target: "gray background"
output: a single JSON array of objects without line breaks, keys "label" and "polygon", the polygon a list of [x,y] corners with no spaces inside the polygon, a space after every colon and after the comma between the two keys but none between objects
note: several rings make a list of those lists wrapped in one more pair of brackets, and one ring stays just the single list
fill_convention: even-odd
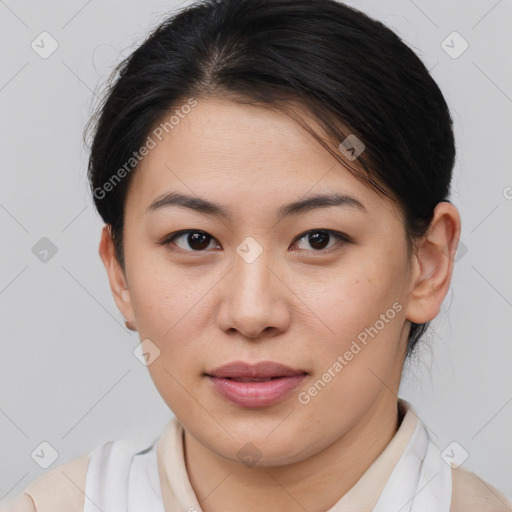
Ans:
[{"label": "gray background", "polygon": [[[44,471],[30,455],[44,440],[54,447],[59,456],[50,468],[86,453],[107,440],[128,436],[155,437],[173,416],[153,386],[146,369],[132,354],[138,343],[137,333],[128,332],[111,296],[105,271],[97,252],[102,222],[93,209],[86,179],[87,150],[82,142],[82,130],[91,112],[92,102],[112,67],[179,3],[159,0],[67,0],[0,0],[0,125],[2,141],[0,203],[1,248],[0,283],[1,344],[0,373],[0,499],[13,497]],[[349,3],[394,28],[419,54],[442,89],[455,119],[458,154],[451,197],[462,216],[462,236],[451,288],[420,355],[409,364],[400,395],[411,402],[442,450],[455,440],[470,455],[463,465],[512,497],[512,371],[512,197],[511,148],[512,76],[510,64],[512,2],[508,0],[456,1],[367,0]],[[59,43],[56,51],[44,60],[30,45],[45,30]],[[441,43],[456,30],[470,45],[457,59],[447,53]],[[45,236],[58,250],[43,263],[32,249]],[[461,50],[462,41],[448,38],[452,54]]]}]

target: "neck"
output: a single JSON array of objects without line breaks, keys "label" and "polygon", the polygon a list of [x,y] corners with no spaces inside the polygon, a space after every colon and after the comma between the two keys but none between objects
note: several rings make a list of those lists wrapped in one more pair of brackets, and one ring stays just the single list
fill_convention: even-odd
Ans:
[{"label": "neck", "polygon": [[377,458],[395,435],[400,423],[396,398],[388,394],[384,399],[378,401],[351,429],[325,449],[304,460],[283,466],[249,468],[221,457],[205,447],[185,431],[184,440],[185,460],[190,481],[204,512],[218,512],[276,510],[320,512],[327,510],[335,504],[349,491]]}]

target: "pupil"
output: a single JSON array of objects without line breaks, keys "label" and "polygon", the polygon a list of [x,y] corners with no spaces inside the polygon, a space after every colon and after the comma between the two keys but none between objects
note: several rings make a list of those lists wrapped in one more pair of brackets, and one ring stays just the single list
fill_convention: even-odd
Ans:
[{"label": "pupil", "polygon": [[[199,250],[207,248],[209,244],[208,235],[201,233],[196,232],[188,235],[188,242],[191,247]],[[309,242],[313,248],[321,250],[325,248],[328,244],[329,238],[329,233],[321,231],[309,235]]]},{"label": "pupil", "polygon": [[209,244],[208,237],[208,236],[202,233],[191,233],[188,237],[188,242],[190,246],[191,247],[197,249],[202,249],[207,248]]},{"label": "pupil", "polygon": [[318,249],[324,249],[327,244],[328,246],[329,235],[328,233],[321,231],[322,232],[317,232],[309,235],[309,241],[312,247]]}]

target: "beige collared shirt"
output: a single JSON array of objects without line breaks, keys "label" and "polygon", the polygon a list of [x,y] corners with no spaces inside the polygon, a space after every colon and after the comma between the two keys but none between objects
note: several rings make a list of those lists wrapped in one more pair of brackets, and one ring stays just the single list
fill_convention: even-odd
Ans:
[{"label": "beige collared shirt", "polygon": [[[0,504],[0,512],[82,512],[86,498],[85,493],[85,485],[89,459],[88,454],[49,470],[26,487],[23,494],[8,503]],[[398,400],[402,419],[399,429],[388,445],[357,482],[328,512],[370,512],[376,504],[392,472],[406,448],[419,421],[410,404],[403,400]],[[157,457],[162,497],[166,512],[173,512],[191,510],[201,510],[187,474],[183,450],[183,428],[176,418],[172,418],[158,440]],[[452,491],[451,512],[512,512],[512,503],[505,496],[471,472],[460,468],[452,470]]]}]

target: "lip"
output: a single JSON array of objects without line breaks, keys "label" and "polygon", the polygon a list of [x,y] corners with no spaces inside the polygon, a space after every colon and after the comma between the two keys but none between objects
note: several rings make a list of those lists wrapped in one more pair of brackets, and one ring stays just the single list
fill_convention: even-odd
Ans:
[{"label": "lip", "polygon": [[243,361],[234,361],[207,372],[205,374],[219,378],[259,378],[280,377],[308,373],[304,370],[300,369],[294,369],[282,364],[270,361],[265,361],[253,364],[247,363]]},{"label": "lip", "polygon": [[308,374],[305,370],[291,368],[279,363],[268,361],[251,364],[241,361],[235,361],[209,371],[204,374],[218,393],[231,402],[241,407],[253,408],[270,406],[282,401],[299,385]]}]

